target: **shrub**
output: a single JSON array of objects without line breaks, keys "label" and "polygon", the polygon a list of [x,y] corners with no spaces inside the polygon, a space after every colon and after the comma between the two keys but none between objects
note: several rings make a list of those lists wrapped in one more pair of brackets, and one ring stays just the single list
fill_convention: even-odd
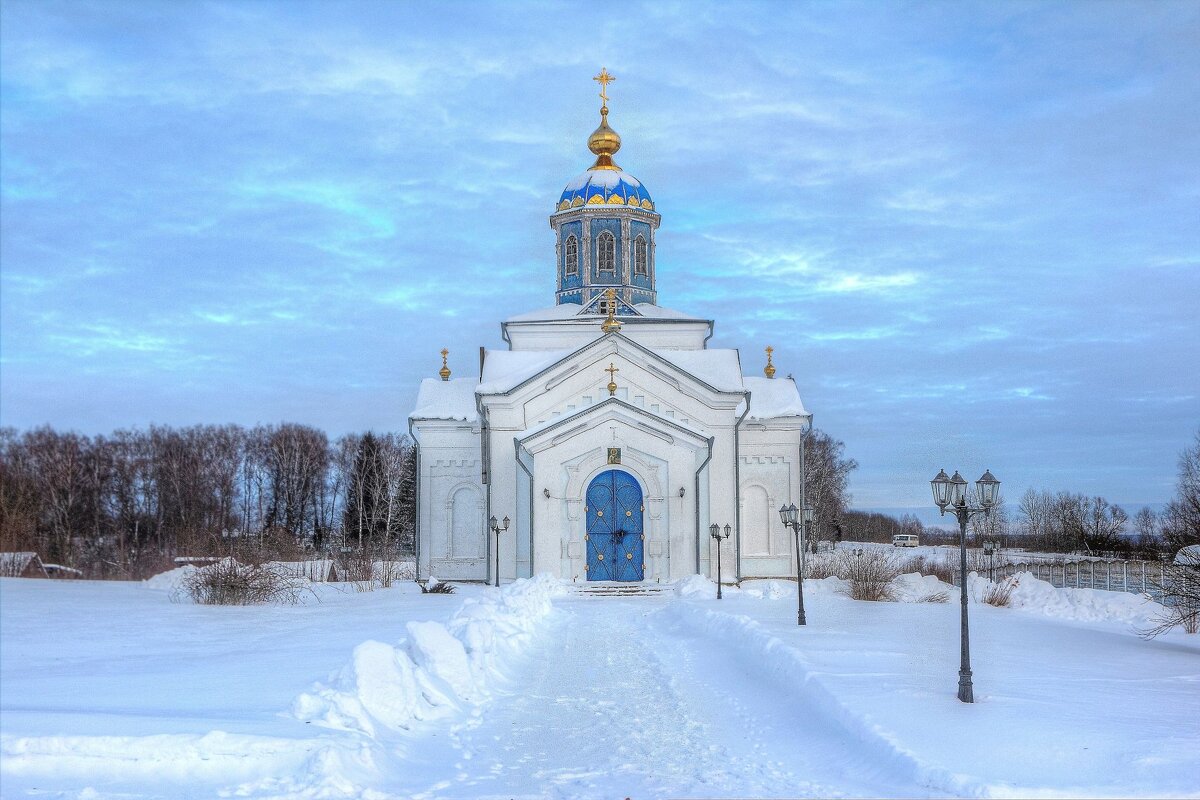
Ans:
[{"label": "shrub", "polygon": [[243,564],[228,558],[209,566],[192,571],[183,578],[180,585],[181,590],[196,603],[210,605],[296,604],[303,582],[263,564]]},{"label": "shrub", "polygon": [[448,583],[438,582],[436,578],[431,578],[424,584],[417,583],[423,593],[450,594],[454,593],[454,586]]},{"label": "shrub", "polygon": [[1155,627],[1139,632],[1142,637],[1149,639],[1180,626],[1186,634],[1195,634],[1200,631],[1200,565],[1186,562],[1170,564],[1165,567],[1161,583],[1156,582],[1153,587],[1160,598],[1163,609],[1155,619]]},{"label": "shrub", "polygon": [[805,563],[804,576],[806,580],[817,580],[833,576],[838,576],[837,568],[840,558],[840,553],[822,553],[815,555],[809,555]]},{"label": "shrub", "polygon": [[890,584],[901,573],[893,555],[887,551],[875,549],[866,549],[859,551],[840,551],[836,571],[837,576],[849,582],[848,595],[854,599],[872,601],[885,601],[894,599]]}]

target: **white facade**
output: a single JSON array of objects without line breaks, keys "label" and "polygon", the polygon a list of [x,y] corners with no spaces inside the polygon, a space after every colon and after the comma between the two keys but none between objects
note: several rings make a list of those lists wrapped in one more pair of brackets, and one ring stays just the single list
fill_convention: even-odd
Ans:
[{"label": "white facade", "polygon": [[[727,581],[751,577],[795,577],[795,550],[791,532],[782,525],[777,510],[782,504],[801,504],[800,440],[812,421],[792,380],[744,375],[738,351],[707,348],[714,323],[630,298],[653,293],[653,270],[614,269],[610,278],[583,263],[585,305],[561,299],[581,266],[560,261],[559,305],[508,319],[501,332],[510,349],[485,352],[480,376],[424,380],[409,424],[419,448],[418,575],[457,580],[494,580],[497,564],[501,582],[545,572],[567,579],[664,582],[699,573],[716,579],[716,544],[709,534],[709,524],[730,525],[731,537],[721,542],[722,577]],[[573,206],[571,191],[613,192],[633,179],[619,176],[607,182],[576,180],[560,200],[555,229],[571,230],[567,222],[583,217],[584,252],[590,246],[587,231],[631,223],[621,215],[647,217],[654,206],[639,182],[638,207],[631,212],[603,193]],[[597,280],[608,280],[618,301],[614,314],[621,330],[603,331]],[[496,536],[489,531],[488,518],[510,518],[510,528]]]}]

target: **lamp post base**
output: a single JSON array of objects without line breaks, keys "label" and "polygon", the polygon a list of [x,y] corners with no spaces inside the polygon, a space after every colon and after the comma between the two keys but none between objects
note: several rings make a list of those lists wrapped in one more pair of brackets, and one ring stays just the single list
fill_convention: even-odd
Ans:
[{"label": "lamp post base", "polygon": [[968,668],[967,670],[960,670],[959,675],[958,694],[957,696],[960,701],[966,703],[973,703],[973,696],[972,673]]}]

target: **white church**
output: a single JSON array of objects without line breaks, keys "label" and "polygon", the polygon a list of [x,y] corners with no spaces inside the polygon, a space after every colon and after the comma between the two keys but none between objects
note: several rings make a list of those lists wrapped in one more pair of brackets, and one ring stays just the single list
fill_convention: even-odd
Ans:
[{"label": "white church", "polygon": [[[698,573],[716,579],[719,546],[724,580],[795,576],[795,546],[776,509],[787,504],[802,506],[801,443],[812,421],[792,379],[776,378],[769,348],[762,374],[747,375],[738,350],[709,348],[715,322],[657,305],[655,232],[662,220],[646,187],[612,160],[622,141],[607,122],[607,71],[601,71],[601,123],[587,141],[596,163],[565,187],[549,220],[556,237],[556,304],[502,321],[503,350],[481,350],[478,375],[452,378],[444,357],[440,377],[423,380],[409,426],[418,447],[417,567],[419,577],[502,582],[545,572],[573,581],[667,582]],[[730,536],[714,540],[712,524]]]}]

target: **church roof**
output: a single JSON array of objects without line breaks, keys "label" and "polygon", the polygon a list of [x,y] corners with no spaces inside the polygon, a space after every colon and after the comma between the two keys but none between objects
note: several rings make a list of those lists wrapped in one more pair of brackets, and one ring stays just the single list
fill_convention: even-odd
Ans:
[{"label": "church roof", "polygon": [[[573,354],[574,350],[538,351],[517,351],[496,350],[487,352],[482,382],[469,377],[445,381],[435,378],[424,379],[421,384],[415,410],[408,416],[414,420],[475,421],[478,417],[475,392],[490,394],[506,392]],[[652,350],[655,354],[717,390],[730,392],[749,391],[751,395],[749,420],[758,420],[808,416],[794,381],[742,375],[737,351],[730,349],[709,349],[705,350]]]},{"label": "church roof", "polygon": [[794,381],[790,378],[780,379],[771,379],[764,377],[748,376],[742,378],[743,385],[751,394],[749,419],[756,420],[795,416],[808,416]]},{"label": "church roof", "polygon": [[737,349],[677,350],[654,349],[655,354],[720,391],[735,392],[743,391],[740,362]]},{"label": "church roof", "polygon": [[[485,357],[483,379],[477,387],[481,394],[500,394],[511,390],[573,355],[580,350],[536,351],[488,350]],[[737,351],[731,349],[675,350],[645,348],[636,342],[626,339],[635,348],[656,356],[703,382],[716,391],[727,392],[743,392],[740,362]],[[589,347],[602,340],[598,338]]]},{"label": "church roof", "polygon": [[478,383],[474,378],[461,378],[444,381],[437,378],[426,378],[421,383],[415,410],[408,417],[413,420],[435,420],[474,421],[478,416],[475,393]]},{"label": "church roof", "polygon": [[[567,320],[581,315],[582,306],[576,303],[565,303],[516,315],[508,318],[505,323]],[[665,319],[696,320],[696,318],[684,312],[647,303],[643,303],[632,306],[641,317],[652,319]],[[598,313],[590,313],[583,315],[591,321],[593,317],[604,316]],[[628,319],[632,318],[618,312],[617,318]]]},{"label": "church roof", "polygon": [[618,205],[631,206],[653,211],[654,204],[648,192],[639,180],[620,168],[591,168],[571,181],[563,191],[555,208],[556,212],[587,206]]},{"label": "church roof", "polygon": [[481,393],[499,393],[507,391],[571,355],[574,350],[531,351],[488,350],[485,357],[482,381],[477,387]]}]

